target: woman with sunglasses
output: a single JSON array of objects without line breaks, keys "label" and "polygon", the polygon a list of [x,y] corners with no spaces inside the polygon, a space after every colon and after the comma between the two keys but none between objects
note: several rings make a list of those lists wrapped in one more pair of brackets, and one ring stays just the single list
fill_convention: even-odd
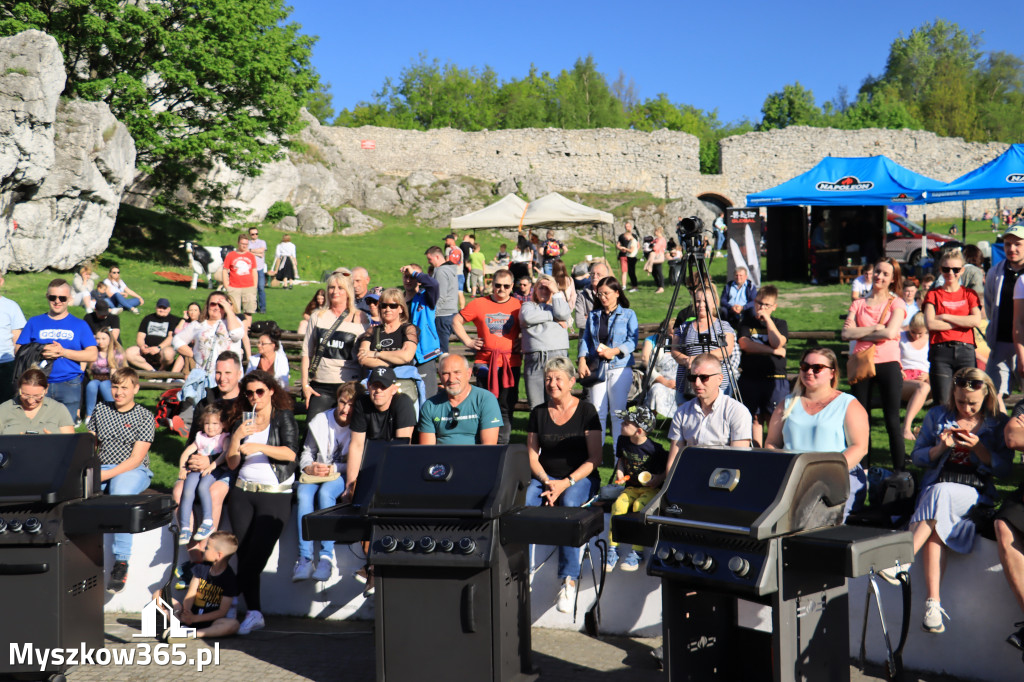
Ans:
[{"label": "woman with sunglasses", "polygon": [[[967,515],[976,504],[992,504],[997,497],[993,477],[1009,475],[1014,453],[1004,442],[1003,432],[1007,417],[997,412],[995,386],[985,372],[976,368],[962,368],[953,375],[951,397],[945,404],[936,405],[926,414],[912,453],[913,463],[925,469],[921,479],[921,492],[909,526],[913,536],[914,554],[920,552],[927,595],[923,627],[928,633],[944,632],[943,616],[948,617],[940,602],[940,584],[948,550],[963,554],[972,551],[976,530],[975,523]],[[880,572],[883,578],[898,585],[895,567]]]},{"label": "woman with sunglasses", "polygon": [[24,372],[18,380],[18,393],[15,398],[0,404],[0,435],[29,434],[73,433],[75,428],[70,414],[64,405],[46,396],[48,381],[45,373],[36,368],[30,368]]},{"label": "woman with sunglasses", "polygon": [[850,475],[850,495],[846,504],[845,515],[862,504],[866,491],[866,475],[859,461],[867,454],[870,438],[870,430],[867,412],[853,396],[837,389],[839,381],[837,357],[832,350],[825,348],[809,348],[804,351],[799,364],[799,375],[789,396],[776,409],[771,418],[765,447],[806,452],[841,452],[847,463]]},{"label": "woman with sunglasses", "polygon": [[379,295],[378,306],[381,324],[372,327],[359,339],[357,358],[362,367],[369,370],[379,367],[391,367],[398,378],[399,392],[408,395],[418,407],[420,396],[425,396],[423,381],[415,364],[416,349],[419,342],[419,331],[415,325],[411,324],[409,308],[403,291],[397,288],[387,288]]},{"label": "woman with sunglasses", "polygon": [[294,402],[290,395],[282,389],[271,374],[257,369],[244,377],[240,383],[240,396],[232,407],[233,416],[227,421],[234,424],[240,412],[245,416],[233,434],[227,452],[228,467],[239,472],[228,499],[228,511],[232,529],[239,540],[237,556],[237,577],[240,590],[245,599],[248,612],[237,633],[243,635],[265,626],[261,608],[260,577],[268,561],[290,515],[293,488],[298,467],[297,456],[299,449],[298,428],[294,418]]},{"label": "woman with sunglasses", "polygon": [[973,290],[961,286],[960,280],[964,265],[964,259],[959,248],[945,252],[940,261],[943,280],[942,287],[931,290],[926,294],[922,308],[930,335],[929,364],[929,376],[934,399],[939,405],[949,402],[952,377],[957,370],[976,366],[974,330],[981,322],[981,305],[977,295]]},{"label": "woman with sunglasses", "polygon": [[842,332],[843,341],[854,341],[853,352],[862,352],[874,346],[875,376],[858,382],[851,387],[851,392],[865,409],[869,409],[872,391],[876,389],[880,395],[884,422],[888,436],[889,450],[895,472],[905,470],[905,446],[900,418],[900,403],[903,386],[899,339],[907,307],[902,298],[902,279],[899,265],[893,258],[883,257],[874,264],[871,287],[865,295],[851,302]]},{"label": "woman with sunglasses", "polygon": [[108,276],[104,281],[108,288],[108,296],[111,303],[111,307],[117,307],[130,310],[134,314],[140,314],[138,307],[144,304],[144,299],[138,294],[128,287],[126,283],[120,276],[120,267],[116,265],[110,268]]},{"label": "woman with sunglasses", "polygon": [[300,376],[302,392],[307,406],[307,420],[334,407],[338,390],[343,383],[360,379],[361,371],[355,355],[358,339],[366,329],[367,321],[366,315],[356,307],[353,286],[349,276],[336,271],[327,280],[326,305],[312,312],[306,329],[302,347]]},{"label": "woman with sunglasses", "polygon": [[[262,370],[273,375],[282,387],[287,387],[289,383],[289,367],[287,358],[281,342],[281,330],[272,323],[260,332],[257,339],[257,353],[251,355],[247,373],[257,370]],[[261,322],[257,324],[267,324]]]},{"label": "woman with sunglasses", "polygon": [[245,333],[242,321],[238,318],[227,296],[221,292],[213,292],[207,298],[205,312],[198,321],[173,336],[172,345],[177,352],[183,356],[194,360],[198,369],[203,369],[211,378],[215,372],[216,359],[224,350],[231,350],[242,358],[242,343]]},{"label": "woman with sunglasses", "polygon": [[605,381],[591,384],[589,398],[597,410],[603,433],[605,433],[605,415],[610,416],[613,443],[617,442],[620,434],[622,420],[615,414],[627,408],[628,395],[632,382],[633,353],[638,343],[638,320],[635,312],[629,308],[629,302],[621,284],[612,276],[602,279],[597,289],[597,306],[589,315],[579,343],[578,356],[579,375],[581,379],[590,376],[592,365],[597,372],[597,361],[607,363]]}]

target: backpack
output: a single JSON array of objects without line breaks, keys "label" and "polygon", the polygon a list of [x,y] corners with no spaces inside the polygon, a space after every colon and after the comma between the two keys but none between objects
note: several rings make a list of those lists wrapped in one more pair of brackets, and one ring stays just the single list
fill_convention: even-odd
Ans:
[{"label": "backpack", "polygon": [[17,392],[19,380],[22,374],[27,370],[34,367],[40,370],[48,377],[52,370],[53,366],[52,362],[43,357],[42,352],[44,344],[36,342],[30,342],[21,346],[16,353],[13,368],[13,390]]},{"label": "backpack", "polygon": [[173,388],[162,393],[158,399],[155,413],[156,423],[164,425],[169,425],[172,418],[178,415],[181,407],[180,401],[178,397],[179,389]]},{"label": "backpack", "polygon": [[557,257],[561,255],[561,249],[557,241],[552,239],[552,240],[547,241],[545,248],[545,255],[548,257]]}]

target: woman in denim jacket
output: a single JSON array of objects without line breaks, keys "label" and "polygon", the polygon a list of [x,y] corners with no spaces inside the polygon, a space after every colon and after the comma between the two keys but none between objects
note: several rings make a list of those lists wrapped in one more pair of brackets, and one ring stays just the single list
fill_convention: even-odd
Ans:
[{"label": "woman in denim jacket", "polygon": [[[934,407],[926,415],[912,453],[913,463],[926,469],[921,479],[921,492],[909,526],[912,532],[915,556],[920,550],[927,594],[923,627],[927,632],[940,633],[944,631],[943,617],[949,618],[941,606],[939,590],[947,549],[962,554],[972,551],[976,530],[968,512],[977,504],[992,504],[997,495],[993,478],[1008,475],[1014,454],[1005,444],[1003,434],[1007,418],[997,411],[994,384],[984,371],[974,368],[962,368],[953,375],[953,390],[948,404]],[[888,581],[895,582],[894,569],[886,569],[880,573]]]},{"label": "woman in denim jacket", "polygon": [[615,416],[616,411],[626,410],[628,394],[632,383],[633,352],[638,344],[638,320],[635,312],[629,309],[629,302],[621,285],[614,277],[607,277],[598,284],[597,299],[601,306],[590,313],[579,344],[578,366],[581,379],[590,375],[588,358],[607,361],[606,381],[591,385],[589,399],[596,409],[602,426],[602,441],[605,433],[605,416],[610,413],[612,428],[612,443],[616,442],[620,434],[621,420]]}]

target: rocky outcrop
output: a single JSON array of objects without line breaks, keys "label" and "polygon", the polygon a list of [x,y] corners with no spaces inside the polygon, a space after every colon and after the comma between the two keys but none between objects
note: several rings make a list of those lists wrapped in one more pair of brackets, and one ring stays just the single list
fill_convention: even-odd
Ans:
[{"label": "rocky outcrop", "polygon": [[333,218],[328,211],[319,206],[306,206],[297,211],[297,220],[298,230],[304,234],[317,235],[329,234],[334,230],[334,222]]},{"label": "rocky outcrop", "polygon": [[364,214],[357,209],[352,207],[344,207],[334,214],[334,218],[342,228],[341,233],[344,236],[351,236],[366,233],[383,226],[383,222],[377,219]]},{"label": "rocky outcrop", "polygon": [[59,99],[66,80],[61,55],[55,40],[40,31],[28,31],[0,40],[0,235],[0,271],[39,271],[46,268],[69,269],[81,261],[99,254],[106,249],[124,189],[135,177],[135,145],[126,128],[114,118],[106,104]]}]

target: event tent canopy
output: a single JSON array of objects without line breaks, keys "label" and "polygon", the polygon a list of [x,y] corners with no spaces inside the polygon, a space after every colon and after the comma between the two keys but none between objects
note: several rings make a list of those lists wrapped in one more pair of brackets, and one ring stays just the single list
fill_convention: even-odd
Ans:
[{"label": "event tent canopy", "polygon": [[517,227],[523,217],[528,204],[517,196],[510,193],[495,203],[482,209],[466,215],[452,218],[451,223],[451,229],[496,228]]},{"label": "event tent canopy", "polygon": [[615,218],[609,213],[591,208],[570,200],[559,194],[553,192],[527,204],[512,193],[508,195],[494,204],[478,211],[451,219],[451,229],[535,227],[550,227],[567,224],[596,223],[612,224]]},{"label": "event tent canopy", "polygon": [[1002,198],[1007,197],[1024,196],[1024,144],[1013,144],[1004,153],[976,169],[952,181],[940,189],[929,193],[928,202]]},{"label": "event tent canopy", "polygon": [[925,203],[932,192],[944,187],[943,183],[911,171],[882,155],[869,157],[826,157],[810,170],[775,187],[747,196],[747,206],[821,205],[834,206],[862,206]]}]

